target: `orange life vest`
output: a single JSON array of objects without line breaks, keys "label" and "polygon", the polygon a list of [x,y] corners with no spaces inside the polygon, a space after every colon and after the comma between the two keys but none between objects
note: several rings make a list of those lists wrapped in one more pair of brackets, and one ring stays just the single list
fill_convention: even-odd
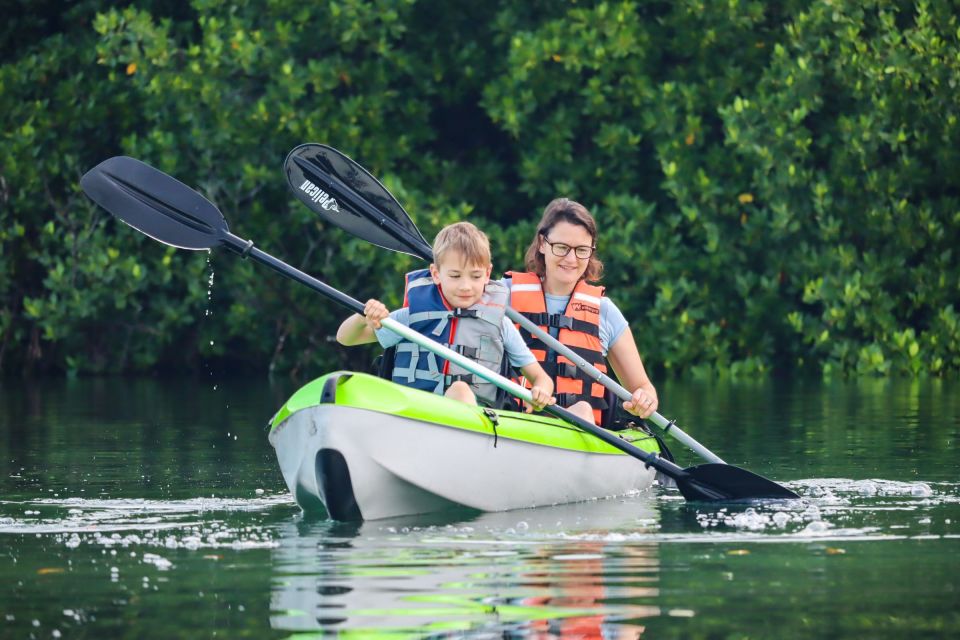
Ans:
[{"label": "orange life vest", "polygon": [[[574,289],[563,314],[548,314],[541,281],[537,274],[523,272],[508,272],[504,275],[512,279],[510,306],[549,333],[549,327],[559,327],[558,340],[605,374],[607,369],[599,336],[600,307],[604,289],[581,280]],[[552,350],[538,338],[518,325],[521,335],[535,357],[555,383],[555,395],[560,406],[568,407],[582,400],[588,402],[594,410],[594,422],[601,425],[601,412],[609,407],[604,398],[605,388],[577,368],[573,362]],[[525,380],[520,381],[529,387]]]}]

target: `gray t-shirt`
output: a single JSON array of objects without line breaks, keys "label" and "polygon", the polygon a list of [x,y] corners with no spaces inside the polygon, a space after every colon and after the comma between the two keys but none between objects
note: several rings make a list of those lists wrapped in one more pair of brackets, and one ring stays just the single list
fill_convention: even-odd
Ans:
[{"label": "gray t-shirt", "polygon": [[[537,361],[523,340],[513,323],[504,317],[501,324],[505,353],[512,367],[519,369]],[[377,339],[384,349],[394,346],[403,340],[401,336],[385,328],[381,328],[375,332]],[[409,308],[403,307],[389,313],[392,319],[404,325],[409,327]]]},{"label": "gray t-shirt", "polygon": [[[599,325],[599,337],[605,357],[609,349],[621,336],[628,327],[628,323],[620,310],[607,296],[601,298]],[[562,296],[544,293],[547,313],[561,315],[565,312],[570,296]],[[499,281],[509,288],[512,288],[512,279],[505,277]],[[556,338],[559,334],[559,328],[550,326],[550,333]]]}]

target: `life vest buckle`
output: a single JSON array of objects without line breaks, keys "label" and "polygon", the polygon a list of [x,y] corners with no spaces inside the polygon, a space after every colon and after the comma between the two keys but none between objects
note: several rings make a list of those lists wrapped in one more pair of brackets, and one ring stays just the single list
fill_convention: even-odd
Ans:
[{"label": "life vest buckle", "polygon": [[475,359],[479,356],[479,348],[470,347],[465,345],[456,345],[454,349],[455,351],[468,358]]},{"label": "life vest buckle", "polygon": [[565,329],[572,329],[573,325],[573,318],[568,316],[558,315],[549,315],[549,326]]},{"label": "life vest buckle", "polygon": [[458,374],[454,375],[445,375],[443,379],[444,381],[444,388],[447,388],[455,382],[462,381],[469,385],[474,384],[475,377],[471,374]]}]

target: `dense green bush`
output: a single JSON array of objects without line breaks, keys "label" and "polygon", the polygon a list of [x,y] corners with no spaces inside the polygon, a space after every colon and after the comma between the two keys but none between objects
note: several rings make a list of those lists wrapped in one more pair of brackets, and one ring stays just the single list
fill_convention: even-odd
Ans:
[{"label": "dense green bush", "polygon": [[343,312],[314,294],[233,257],[173,251],[116,224],[78,191],[82,172],[112,154],[137,156],[200,190],[223,210],[234,231],[264,249],[358,297],[377,295],[396,305],[402,274],[415,260],[375,248],[319,223],[286,193],[280,163],[291,148],[306,140],[329,143],[360,161],[403,202],[428,238],[443,224],[469,215],[491,232],[498,270],[518,267],[541,207],[558,194],[580,199],[598,215],[609,293],[627,313],[648,364],[655,370],[740,376],[806,367],[823,373],[941,375],[960,371],[960,273],[956,255],[960,226],[957,84],[960,80],[960,28],[956,2],[815,1],[811,2],[457,2],[398,0],[305,3],[286,0],[148,2],[126,9],[88,0],[61,14],[54,2],[0,30],[0,370],[148,371],[219,365],[315,374],[332,366],[361,366],[372,352],[340,350],[329,341]]}]

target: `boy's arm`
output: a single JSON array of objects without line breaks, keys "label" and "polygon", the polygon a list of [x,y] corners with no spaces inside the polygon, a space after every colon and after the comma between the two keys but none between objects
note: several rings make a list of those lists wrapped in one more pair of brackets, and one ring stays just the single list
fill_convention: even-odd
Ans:
[{"label": "boy's arm", "polygon": [[371,299],[365,304],[364,315],[354,314],[344,320],[338,329],[336,338],[339,343],[345,346],[353,346],[370,343],[377,341],[375,330],[380,328],[380,322],[390,314],[384,305],[375,299]]},{"label": "boy's arm", "polygon": [[373,330],[365,321],[365,317],[358,314],[353,314],[344,320],[337,331],[336,338],[339,343],[345,346],[353,346],[370,343],[376,341],[376,338]]},{"label": "boy's arm", "polygon": [[532,403],[535,409],[540,410],[545,406],[555,404],[556,400],[553,396],[554,382],[538,362],[534,362],[521,367],[521,372],[531,385],[531,394],[533,399]]}]

